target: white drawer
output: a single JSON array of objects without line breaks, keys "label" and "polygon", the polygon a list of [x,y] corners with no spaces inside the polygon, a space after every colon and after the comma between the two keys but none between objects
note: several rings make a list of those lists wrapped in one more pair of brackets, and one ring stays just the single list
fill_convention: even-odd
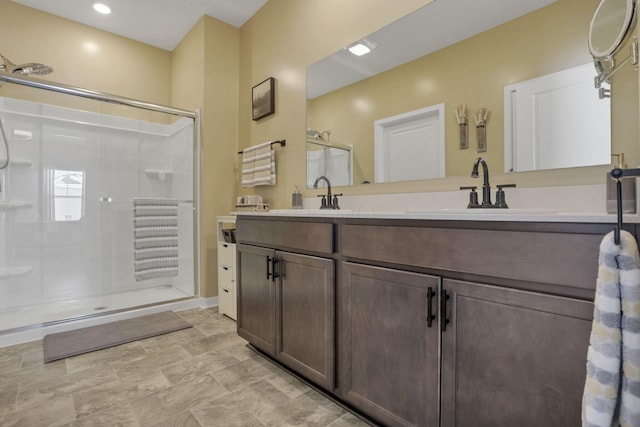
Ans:
[{"label": "white drawer", "polygon": [[218,242],[218,264],[227,265],[225,266],[233,267],[235,266],[236,248],[235,244],[226,243],[222,242]]},{"label": "white drawer", "polygon": [[236,318],[236,297],[235,274],[235,270],[230,267],[222,265],[218,265],[218,290],[219,312],[235,320]]},{"label": "white drawer", "polygon": [[235,287],[235,268],[221,264],[218,264],[218,286],[219,288],[223,286],[228,287]]}]

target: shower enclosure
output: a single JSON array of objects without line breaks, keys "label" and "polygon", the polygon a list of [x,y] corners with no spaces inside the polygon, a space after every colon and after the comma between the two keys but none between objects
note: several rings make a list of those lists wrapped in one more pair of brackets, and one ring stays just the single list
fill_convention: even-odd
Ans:
[{"label": "shower enclosure", "polygon": [[8,74],[0,73],[0,118],[9,149],[0,141],[0,166],[9,157],[7,168],[0,169],[0,335],[39,325],[47,325],[159,304],[192,299],[198,294],[197,253],[198,117],[197,113]]}]

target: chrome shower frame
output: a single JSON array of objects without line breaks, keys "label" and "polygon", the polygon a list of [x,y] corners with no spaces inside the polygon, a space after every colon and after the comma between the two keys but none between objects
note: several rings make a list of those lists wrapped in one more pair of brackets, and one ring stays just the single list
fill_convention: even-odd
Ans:
[{"label": "chrome shower frame", "polygon": [[[4,70],[0,70],[0,87],[5,82],[84,98],[126,106],[178,116],[190,118],[194,120],[193,136],[194,140],[193,159],[193,210],[194,232],[194,277],[196,282],[194,289],[195,298],[201,296],[200,258],[201,254],[200,235],[200,157],[200,111],[186,110],[158,104],[150,103],[134,99],[92,90],[62,84],[25,76],[18,76]],[[75,318],[67,320],[78,320]],[[90,317],[101,315],[97,314]]]}]

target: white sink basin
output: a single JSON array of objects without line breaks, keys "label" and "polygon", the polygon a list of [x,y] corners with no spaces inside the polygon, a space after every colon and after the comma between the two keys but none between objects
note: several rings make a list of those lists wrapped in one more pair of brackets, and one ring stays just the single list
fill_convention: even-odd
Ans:
[{"label": "white sink basin", "polygon": [[468,214],[472,215],[476,214],[480,215],[485,214],[498,215],[502,214],[507,215],[548,215],[558,213],[552,209],[511,209],[489,208],[475,208],[473,209],[411,209],[404,211],[409,214]]}]

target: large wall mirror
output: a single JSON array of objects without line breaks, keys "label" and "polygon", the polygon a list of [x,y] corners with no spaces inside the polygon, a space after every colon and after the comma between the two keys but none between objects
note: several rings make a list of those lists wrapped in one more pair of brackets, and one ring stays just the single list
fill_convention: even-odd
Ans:
[{"label": "large wall mirror", "polygon": [[[311,185],[320,174],[334,177],[331,184],[342,185],[450,177],[468,175],[476,157],[483,156],[494,172],[513,172],[610,164],[611,153],[624,152],[630,164],[638,163],[638,76],[631,66],[612,77],[612,98],[600,100],[592,81],[596,74],[588,46],[589,25],[600,0],[530,0],[523,2],[508,0],[436,0],[398,21],[358,41],[372,51],[356,57],[345,48],[307,68],[307,178]],[[478,148],[477,121],[482,121],[482,108],[485,112],[486,146]],[[526,127],[544,143],[535,148],[521,135]],[[461,105],[467,118],[467,146],[461,136]],[[571,139],[578,141],[571,145],[562,145]],[[415,145],[417,139],[428,143]]]}]

